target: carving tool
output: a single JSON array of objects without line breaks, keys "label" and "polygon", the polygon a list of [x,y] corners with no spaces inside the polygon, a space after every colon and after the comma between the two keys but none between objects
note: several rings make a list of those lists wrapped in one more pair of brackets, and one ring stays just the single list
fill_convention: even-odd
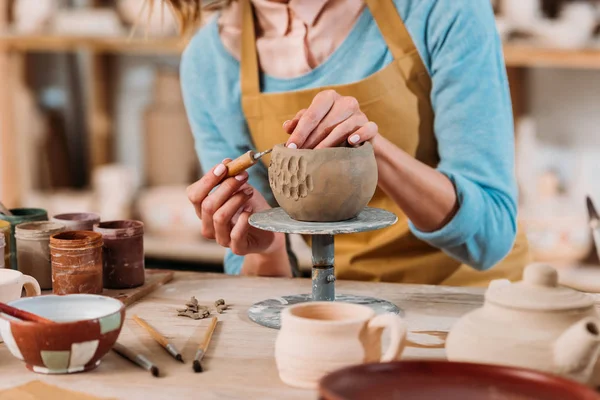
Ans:
[{"label": "carving tool", "polygon": [[273,150],[271,149],[258,153],[251,150],[239,157],[225,164],[228,170],[227,177],[231,177],[235,176],[249,168],[254,165],[265,155],[270,153]]},{"label": "carving tool", "polygon": [[115,343],[112,349],[117,354],[133,363],[142,368],[150,372],[155,377],[159,377],[159,368],[155,365],[143,355],[134,353],[133,351],[118,343]]},{"label": "carving tool", "polygon": [[50,320],[29,312],[13,307],[4,303],[0,302],[0,312],[8,315],[15,318],[25,321],[41,323],[49,323],[53,325],[54,321]]},{"label": "carving tool", "polygon": [[184,361],[181,354],[172,343],[171,343],[161,334],[154,328],[143,319],[136,315],[132,318],[151,335],[154,340],[158,343],[171,355],[177,360],[184,363]]},{"label": "carving tool", "polygon": [[7,216],[13,216],[13,215],[9,210],[9,209],[5,207],[2,203],[1,201],[0,204],[0,213],[1,213]]},{"label": "carving tool", "polygon": [[211,318],[211,323],[196,353],[193,363],[193,370],[197,373],[204,371],[201,365],[201,361],[205,354],[207,350],[218,321],[216,317]]}]

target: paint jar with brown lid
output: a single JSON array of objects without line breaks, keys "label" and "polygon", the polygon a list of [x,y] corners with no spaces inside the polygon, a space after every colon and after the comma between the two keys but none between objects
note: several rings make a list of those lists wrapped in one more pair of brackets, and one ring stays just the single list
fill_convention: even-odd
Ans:
[{"label": "paint jar with brown lid", "polygon": [[10,223],[6,221],[0,220],[0,241],[3,241],[4,245],[0,250],[0,268],[10,268],[10,247],[11,227]]},{"label": "paint jar with brown lid", "polygon": [[103,249],[103,280],[105,288],[114,289],[122,289],[131,288],[143,285],[145,281],[144,249],[143,244],[144,225],[141,221],[127,220],[120,220],[102,222],[94,226],[94,231],[102,234],[104,242]]},{"label": "paint jar with brown lid", "polygon": [[39,222],[30,222],[17,225],[15,229],[15,234],[17,249],[17,256],[18,270],[24,274],[29,275],[36,279],[43,290],[52,289],[52,280],[51,265],[49,243],[51,235],[64,231],[64,225],[52,222],[43,221]]},{"label": "paint jar with brown lid", "polygon": [[57,222],[65,225],[66,230],[71,231],[93,231],[93,225],[100,223],[100,215],[93,213],[79,212],[81,213],[67,213],[55,215],[50,219],[54,222]]},{"label": "paint jar with brown lid", "polygon": [[52,270],[52,281],[53,293],[58,295],[71,294],[101,294],[103,290],[103,280],[102,251],[103,239],[100,233],[88,231],[67,231],[55,234],[50,239],[50,247]]}]

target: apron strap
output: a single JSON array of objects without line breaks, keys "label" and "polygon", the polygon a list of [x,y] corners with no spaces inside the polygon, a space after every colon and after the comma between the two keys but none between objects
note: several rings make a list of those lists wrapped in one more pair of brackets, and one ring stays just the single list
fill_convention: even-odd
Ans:
[{"label": "apron strap", "polygon": [[[395,59],[399,58],[414,51],[416,47],[392,0],[364,0],[374,18],[387,45]],[[242,95],[256,95],[260,94],[260,75],[256,45],[256,36],[254,24],[254,17],[252,7],[250,0],[240,0],[242,13],[241,52],[240,75]]]},{"label": "apron strap", "polygon": [[256,95],[260,94],[259,68],[256,44],[256,37],[254,23],[254,17],[252,7],[250,0],[241,0],[242,21],[241,44],[241,56],[240,71],[241,91],[242,95]]},{"label": "apron strap", "polygon": [[373,17],[376,22],[383,37],[395,60],[417,49],[399,13],[394,4],[393,0],[365,0]]}]

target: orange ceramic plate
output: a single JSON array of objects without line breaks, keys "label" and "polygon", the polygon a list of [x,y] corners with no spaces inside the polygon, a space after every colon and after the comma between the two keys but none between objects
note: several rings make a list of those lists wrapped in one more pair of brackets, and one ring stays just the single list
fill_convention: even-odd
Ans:
[{"label": "orange ceramic plate", "polygon": [[525,369],[477,364],[440,361],[401,361],[392,363],[368,364],[346,368],[329,374],[321,380],[319,388],[321,399],[328,400],[455,400],[599,400],[600,395],[591,389],[576,382],[551,375]]}]

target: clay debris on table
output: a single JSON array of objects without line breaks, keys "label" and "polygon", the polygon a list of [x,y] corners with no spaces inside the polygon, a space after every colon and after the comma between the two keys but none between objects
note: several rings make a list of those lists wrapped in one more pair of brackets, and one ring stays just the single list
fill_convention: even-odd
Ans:
[{"label": "clay debris on table", "polygon": [[[211,313],[208,307],[203,305],[200,305],[197,299],[193,295],[190,300],[185,304],[187,308],[181,309],[177,309],[178,316],[182,316],[191,318],[196,320],[205,318],[209,317]],[[220,314],[229,307],[228,306],[223,299],[219,299],[214,303],[216,310],[216,312]]]}]

